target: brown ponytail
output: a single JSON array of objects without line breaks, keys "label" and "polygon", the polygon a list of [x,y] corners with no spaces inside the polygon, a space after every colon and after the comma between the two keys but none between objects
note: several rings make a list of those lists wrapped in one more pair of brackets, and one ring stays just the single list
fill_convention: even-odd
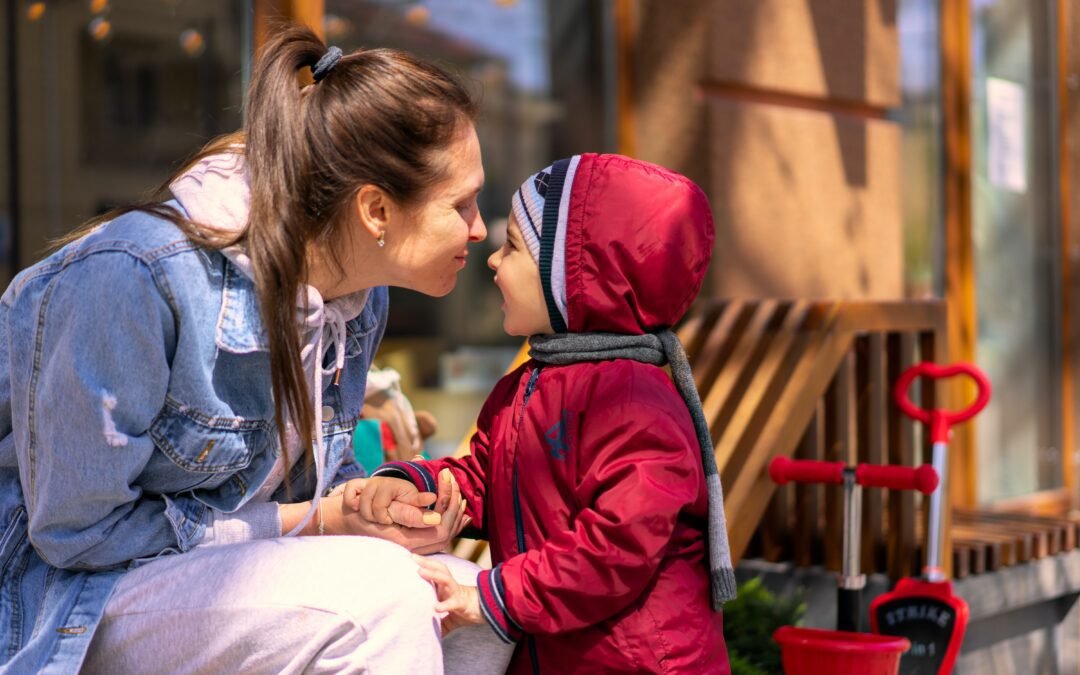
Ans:
[{"label": "brown ponytail", "polygon": [[185,170],[207,156],[223,152],[244,152],[251,190],[248,228],[238,238],[213,231],[213,223],[194,224],[159,202],[167,196],[167,182],[154,201],[118,209],[92,221],[69,239],[128,210],[146,210],[173,221],[197,244],[215,248],[242,242],[252,261],[263,321],[268,334],[275,413],[281,444],[285,447],[285,415],[293,421],[301,439],[314,438],[314,412],[300,356],[300,340],[295,311],[296,298],[308,272],[306,254],[313,241],[332,253],[340,248],[334,244],[348,236],[352,199],[362,185],[375,185],[404,207],[420,201],[426,189],[440,181],[446,169],[436,156],[476,114],[476,103],[458,81],[440,68],[403,52],[387,49],[360,50],[344,56],[318,83],[301,88],[297,73],[316,64],[328,47],[307,27],[288,25],[276,32],[260,53],[249,87],[243,132],[216,139],[185,164]]}]

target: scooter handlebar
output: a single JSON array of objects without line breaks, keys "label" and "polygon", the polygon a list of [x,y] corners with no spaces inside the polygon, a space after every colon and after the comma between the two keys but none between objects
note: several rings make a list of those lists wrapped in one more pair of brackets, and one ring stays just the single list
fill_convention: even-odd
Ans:
[{"label": "scooter handlebar", "polygon": [[785,457],[777,457],[770,462],[769,473],[772,480],[779,485],[784,485],[790,482],[807,483],[842,484],[845,465],[840,462],[830,462],[810,460],[795,460]]},{"label": "scooter handlebar", "polygon": [[856,469],[856,482],[865,487],[876,487],[894,490],[916,490],[924,494],[930,494],[937,488],[939,481],[938,474],[931,465],[923,465],[915,467],[884,465],[860,464]]},{"label": "scooter handlebar", "polygon": [[[936,488],[940,479],[937,473],[930,465],[915,467],[884,465],[860,464],[855,471],[855,483],[865,487],[876,487],[897,490],[917,490],[925,494],[931,494]],[[811,460],[794,460],[784,457],[777,457],[770,462],[769,471],[770,478],[779,485],[784,485],[790,482],[821,484],[842,484],[845,465],[841,462],[831,462]]]}]

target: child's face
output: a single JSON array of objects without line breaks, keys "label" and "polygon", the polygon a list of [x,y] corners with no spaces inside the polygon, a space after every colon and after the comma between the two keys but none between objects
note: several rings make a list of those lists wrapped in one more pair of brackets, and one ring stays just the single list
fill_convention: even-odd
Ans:
[{"label": "child's face", "polygon": [[508,220],[506,244],[488,258],[488,266],[496,273],[494,280],[503,295],[504,329],[507,334],[524,337],[540,334],[553,334],[549,319],[538,267],[526,246],[515,217],[512,212]]}]

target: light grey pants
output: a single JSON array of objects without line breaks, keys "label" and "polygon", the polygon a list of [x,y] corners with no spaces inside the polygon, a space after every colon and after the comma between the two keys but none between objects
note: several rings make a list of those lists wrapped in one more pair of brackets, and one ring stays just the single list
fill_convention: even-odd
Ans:
[{"label": "light grey pants", "polygon": [[[336,536],[271,539],[204,548],[155,560],[126,574],[109,602],[83,665],[83,673],[418,673],[449,673],[493,674],[505,672],[514,647],[503,644],[487,625],[459,629],[442,641],[433,608],[436,600],[432,587],[420,577],[408,551],[394,544],[373,538]],[[474,585],[478,567],[448,555],[438,556],[462,583]]]}]

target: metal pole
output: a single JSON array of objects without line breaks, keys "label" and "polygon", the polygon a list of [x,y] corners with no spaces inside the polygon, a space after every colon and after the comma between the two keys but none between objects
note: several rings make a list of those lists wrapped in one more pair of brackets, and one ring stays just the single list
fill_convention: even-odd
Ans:
[{"label": "metal pole", "polygon": [[948,444],[944,442],[935,442],[932,449],[932,463],[939,476],[939,485],[930,496],[930,502],[928,520],[927,554],[924,571],[924,577],[929,581],[937,582],[944,581],[946,577],[941,565],[942,559],[941,545],[942,529],[942,502],[948,483],[947,467],[948,453]]},{"label": "metal pole", "polygon": [[862,590],[865,586],[866,577],[859,572],[861,552],[861,488],[856,481],[855,470],[849,467],[844,469],[843,475],[844,497],[844,523],[842,573],[839,581],[837,625],[838,630],[857,631],[862,630]]}]

